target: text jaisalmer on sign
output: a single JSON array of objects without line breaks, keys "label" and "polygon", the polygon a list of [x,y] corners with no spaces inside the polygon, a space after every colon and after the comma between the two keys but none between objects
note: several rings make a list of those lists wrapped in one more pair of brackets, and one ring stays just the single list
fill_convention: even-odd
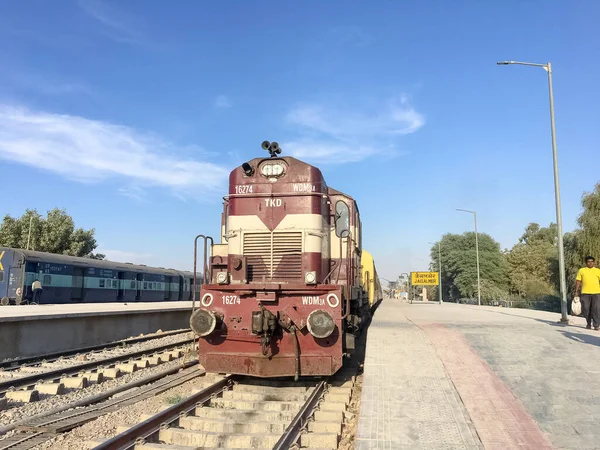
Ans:
[{"label": "text jaisalmer on sign", "polygon": [[414,285],[438,285],[438,272],[412,272],[411,283]]}]

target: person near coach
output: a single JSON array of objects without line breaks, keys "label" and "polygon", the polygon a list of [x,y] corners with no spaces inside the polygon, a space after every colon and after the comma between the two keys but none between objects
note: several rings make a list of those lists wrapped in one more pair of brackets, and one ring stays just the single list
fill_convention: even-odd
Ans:
[{"label": "person near coach", "polygon": [[582,311],[582,315],[586,318],[587,324],[586,328],[591,329],[593,323],[594,329],[599,331],[600,325],[600,269],[595,266],[595,259],[591,256],[585,257],[586,267],[580,268],[577,274],[575,293],[580,296]]}]

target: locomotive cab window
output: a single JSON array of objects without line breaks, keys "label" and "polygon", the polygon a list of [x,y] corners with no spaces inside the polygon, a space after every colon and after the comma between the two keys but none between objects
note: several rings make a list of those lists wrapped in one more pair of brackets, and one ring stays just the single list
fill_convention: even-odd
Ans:
[{"label": "locomotive cab window", "polygon": [[339,237],[345,237],[350,228],[349,219],[349,207],[345,202],[340,200],[341,201],[336,202],[335,211],[335,223],[336,235]]}]

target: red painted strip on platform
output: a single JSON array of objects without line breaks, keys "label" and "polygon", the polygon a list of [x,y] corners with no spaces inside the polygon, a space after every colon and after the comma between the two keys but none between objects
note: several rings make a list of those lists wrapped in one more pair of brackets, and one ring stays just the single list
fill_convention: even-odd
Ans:
[{"label": "red painted strip on platform", "polygon": [[455,386],[468,412],[485,449],[518,450],[548,450],[553,449],[552,444],[510,389],[474,350],[460,331],[440,325],[421,326],[428,335],[447,372]]}]

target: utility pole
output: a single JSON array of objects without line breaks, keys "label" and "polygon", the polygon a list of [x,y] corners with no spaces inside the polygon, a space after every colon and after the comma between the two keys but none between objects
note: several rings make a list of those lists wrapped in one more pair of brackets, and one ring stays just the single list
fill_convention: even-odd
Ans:
[{"label": "utility pole", "polygon": [[540,67],[546,71],[548,76],[551,130],[553,160],[555,201],[558,241],[559,265],[559,274],[561,297],[561,317],[560,322],[565,323],[569,323],[567,312],[567,299],[563,236],[559,177],[555,127],[554,104],[552,78],[552,66],[550,62],[546,64],[512,61],[503,61],[496,63],[499,65],[522,65]]},{"label": "utility pole", "polygon": [[477,226],[476,211],[473,211],[461,209],[457,209],[457,211],[460,211],[474,214],[474,219],[475,227],[474,225],[475,233],[476,255],[477,276],[478,298],[478,305],[481,306],[481,300],[480,277],[479,255],[478,242],[478,235]]},{"label": "utility pole", "polygon": [[[441,241],[437,241],[438,249],[438,262],[439,280],[438,284],[439,294],[439,304],[441,305],[443,301],[442,292],[442,276],[441,255]],[[434,243],[430,242],[428,243],[434,245],[436,245]]]},{"label": "utility pole", "polygon": [[30,242],[31,233],[32,223],[33,215],[31,215],[30,218],[29,230],[28,237],[27,246],[27,250],[29,250]]}]

